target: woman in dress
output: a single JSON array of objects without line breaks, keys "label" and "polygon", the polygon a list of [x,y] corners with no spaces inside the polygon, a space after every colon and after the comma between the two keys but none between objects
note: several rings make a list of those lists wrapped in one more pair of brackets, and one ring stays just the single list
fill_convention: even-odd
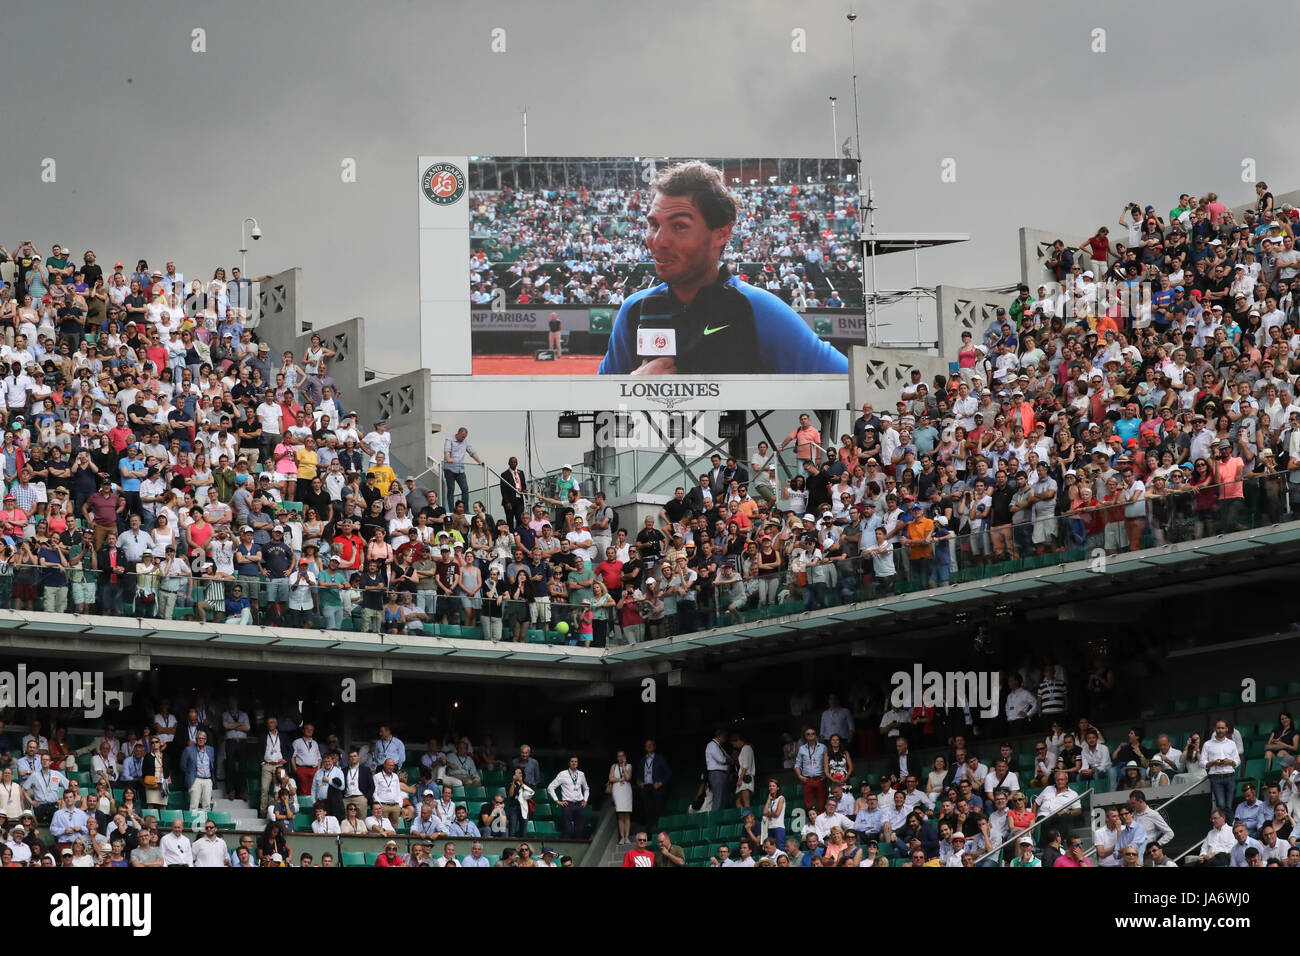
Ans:
[{"label": "woman in dress", "polygon": [[832,734],[828,742],[825,754],[823,772],[828,780],[843,785],[847,785],[852,775],[854,767],[852,759],[838,734]]},{"label": "woman in dress", "polygon": [[533,585],[526,571],[520,571],[508,590],[503,606],[503,633],[508,629],[513,642],[523,643],[526,639],[534,595]]},{"label": "woman in dress", "polygon": [[167,790],[170,780],[167,775],[162,742],[157,735],[151,735],[151,751],[144,759],[145,799],[146,806],[153,810],[162,810],[167,805]]},{"label": "woman in dress", "polygon": [[1275,758],[1281,767],[1286,768],[1293,766],[1296,762],[1298,749],[1300,751],[1300,735],[1290,712],[1279,712],[1278,724],[1271,734],[1266,744],[1265,754],[1267,771],[1272,769]]},{"label": "woman in dress", "polygon": [[[76,762],[74,757],[70,766],[68,762],[71,756],[71,751],[67,740],[68,732],[66,726],[59,726],[55,730],[48,744],[51,761],[51,766],[58,770],[70,772],[76,772]],[[84,797],[81,798],[80,808],[84,809]]]},{"label": "woman in dress", "polygon": [[[137,802],[137,794],[134,787],[129,786],[124,788],[121,801],[116,809],[125,819],[129,826],[139,829],[143,824],[143,817]],[[148,757],[145,757],[145,764],[148,765]]]},{"label": "woman in dress", "polygon": [[524,834],[526,821],[531,817],[533,804],[531,799],[534,793],[533,788],[526,783],[523,768],[516,767],[507,788],[507,815],[509,823],[509,833],[512,838]]},{"label": "woman in dress", "polygon": [[925,792],[932,797],[942,789],[947,772],[946,759],[942,756],[936,756],[932,766],[932,770],[928,775]]},{"label": "woman in dress", "polygon": [[785,847],[785,817],[786,801],[780,789],[780,783],[773,777],[767,781],[767,793],[762,812],[762,835],[764,839],[771,838],[775,839],[778,849]]},{"label": "woman in dress", "polygon": [[259,839],[257,846],[259,860],[264,864],[271,860],[272,855],[278,853],[284,860],[288,860],[292,852],[286,839],[284,830],[280,823],[271,820],[266,826],[263,834]]},{"label": "woman in dress", "polygon": [[631,779],[633,770],[627,760],[625,752],[620,750],[616,755],[616,760],[610,769],[607,788],[613,799],[619,834],[618,845],[631,843],[630,831],[633,802]]},{"label": "woman in dress", "polygon": [[741,809],[750,807],[756,787],[756,760],[753,748],[747,741],[741,733],[736,733],[734,737],[737,754],[736,799],[736,806]]}]

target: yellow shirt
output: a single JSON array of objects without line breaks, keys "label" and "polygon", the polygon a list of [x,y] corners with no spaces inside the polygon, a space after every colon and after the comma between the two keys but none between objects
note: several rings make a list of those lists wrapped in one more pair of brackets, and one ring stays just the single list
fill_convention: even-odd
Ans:
[{"label": "yellow shirt", "polygon": [[395,472],[387,464],[380,466],[372,466],[367,473],[376,475],[376,484],[382,490],[386,492],[392,482],[396,480]]},{"label": "yellow shirt", "polygon": [[298,478],[309,481],[316,477],[318,468],[318,456],[316,451],[299,445],[295,452],[298,471]]}]

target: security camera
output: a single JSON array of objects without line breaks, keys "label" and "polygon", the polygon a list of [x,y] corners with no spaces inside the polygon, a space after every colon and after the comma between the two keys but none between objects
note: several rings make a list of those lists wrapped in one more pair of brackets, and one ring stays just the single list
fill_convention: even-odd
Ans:
[{"label": "security camera", "polygon": [[856,13],[851,12],[846,15],[848,20],[852,22],[856,21],[857,17]]},{"label": "security camera", "polygon": [[262,232],[259,227],[254,227],[251,232],[251,238],[255,241],[259,240],[262,236]]}]

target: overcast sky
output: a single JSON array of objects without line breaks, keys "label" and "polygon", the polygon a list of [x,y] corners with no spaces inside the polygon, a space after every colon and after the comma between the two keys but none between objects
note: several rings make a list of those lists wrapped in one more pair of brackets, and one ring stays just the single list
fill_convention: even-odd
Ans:
[{"label": "overcast sky", "polygon": [[[410,370],[418,302],[416,157],[422,154],[521,154],[520,109],[527,103],[531,155],[828,156],[833,148],[829,96],[838,96],[839,139],[853,133],[848,3],[780,0],[475,2],[222,2],[118,0],[76,15],[72,4],[8,0],[0,75],[6,94],[0,243],[31,238],[44,253],[55,242],[99,252],[100,262],[174,259],[189,276],[238,263],[239,221],[256,215],[266,235],[248,257],[252,274],[302,266],[308,319],[318,327],[356,315],[366,316],[370,367],[390,373]],[[1278,4],[1238,3],[1226,23],[1221,6],[1205,3],[1064,5],[1002,0],[984,3],[857,3],[856,35],[863,159],[875,185],[879,231],[969,232],[971,243],[923,254],[922,282],[994,287],[1018,281],[1018,225],[1081,233],[1115,221],[1126,200],[1171,207],[1180,191],[1216,190],[1229,206],[1254,198],[1241,176],[1242,159],[1252,157],[1276,194],[1300,185],[1283,177],[1297,137],[1283,107],[1267,107],[1243,72],[1250,39],[1295,29],[1296,13]],[[518,445],[522,416],[463,416],[440,409],[443,425],[465,419],[494,460]],[[549,467],[590,444],[551,439],[542,457]],[[911,257],[881,272],[881,286],[911,285]],[[357,183],[340,182],[342,159],[356,159]],[[492,30],[505,29],[506,53],[491,53]],[[207,53],[191,52],[193,29],[205,29]],[[956,160],[956,183],[939,181],[945,158]],[[57,182],[40,181],[46,157],[57,161]],[[790,51],[795,28],[806,31],[806,54]],[[1093,29],[1105,29],[1106,53],[1091,52]]]}]

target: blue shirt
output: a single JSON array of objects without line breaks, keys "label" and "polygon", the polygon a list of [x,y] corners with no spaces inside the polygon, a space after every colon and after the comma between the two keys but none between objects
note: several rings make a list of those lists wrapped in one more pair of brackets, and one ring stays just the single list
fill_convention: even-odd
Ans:
[{"label": "blue shirt", "polygon": [[467,819],[464,823],[457,821],[453,821],[448,825],[447,830],[448,834],[453,837],[470,837],[479,838],[481,835],[477,826],[471,821]]},{"label": "blue shirt", "polygon": [[311,789],[313,801],[322,801],[328,799],[331,781],[337,781],[339,786],[345,786],[345,779],[341,770],[336,766],[327,771],[323,768],[318,770],[314,775]]},{"label": "blue shirt", "polygon": [[1115,427],[1116,434],[1120,437],[1126,446],[1129,439],[1138,437],[1139,428],[1141,423],[1141,418],[1125,418],[1116,422]]},{"label": "blue shirt", "polygon": [[34,771],[28,778],[25,787],[33,804],[45,804],[58,802],[61,798],[68,785],[67,780],[61,772],[53,770],[43,771]]},{"label": "blue shirt", "polygon": [[[56,838],[60,844],[70,844],[79,837],[85,839],[89,837],[87,826],[87,816],[85,812],[74,807],[70,808],[62,808],[54,813],[50,826],[50,831]],[[70,834],[65,832],[68,828],[72,828],[76,831]]]},{"label": "blue shirt", "polygon": [[467,868],[480,868],[491,867],[491,863],[486,856],[473,857],[473,854],[465,856],[461,862],[461,866]]},{"label": "blue shirt", "polygon": [[1257,836],[1260,827],[1266,822],[1270,821],[1273,815],[1264,802],[1257,799],[1253,807],[1244,801],[1238,804],[1234,812],[1235,821],[1239,821],[1245,825],[1250,836]]},{"label": "blue shirt", "polygon": [[879,809],[872,811],[863,809],[856,815],[853,828],[861,834],[868,835],[878,834],[885,819],[885,813]]},{"label": "blue shirt", "polygon": [[1257,849],[1262,855],[1264,846],[1257,840],[1249,836],[1244,843],[1235,843],[1230,853],[1230,867],[1244,867],[1248,866],[1245,857],[1245,852],[1248,848],[1253,847]]},{"label": "blue shirt", "polygon": [[1131,845],[1136,846],[1139,856],[1139,864],[1143,862],[1148,836],[1146,831],[1142,824],[1135,822],[1126,827],[1121,826],[1118,831],[1115,849],[1117,854],[1123,848]]},{"label": "blue shirt", "polygon": [[826,747],[819,742],[810,750],[806,743],[800,745],[798,749],[794,768],[806,778],[821,778],[824,774],[824,759],[826,752]]},{"label": "blue shirt", "polygon": [[417,816],[411,823],[410,832],[417,835],[430,837],[447,831],[437,814],[432,814],[426,822],[421,816]]},{"label": "blue shirt", "polygon": [[141,477],[132,477],[128,474],[133,471],[146,472],[146,466],[143,458],[132,460],[128,456],[123,456],[119,461],[120,485],[122,492],[139,492]]},{"label": "blue shirt", "polygon": [[395,770],[401,770],[406,762],[406,752],[403,742],[393,735],[388,741],[378,739],[372,751],[373,765],[378,768],[382,768],[385,760],[389,758],[394,759]]}]

